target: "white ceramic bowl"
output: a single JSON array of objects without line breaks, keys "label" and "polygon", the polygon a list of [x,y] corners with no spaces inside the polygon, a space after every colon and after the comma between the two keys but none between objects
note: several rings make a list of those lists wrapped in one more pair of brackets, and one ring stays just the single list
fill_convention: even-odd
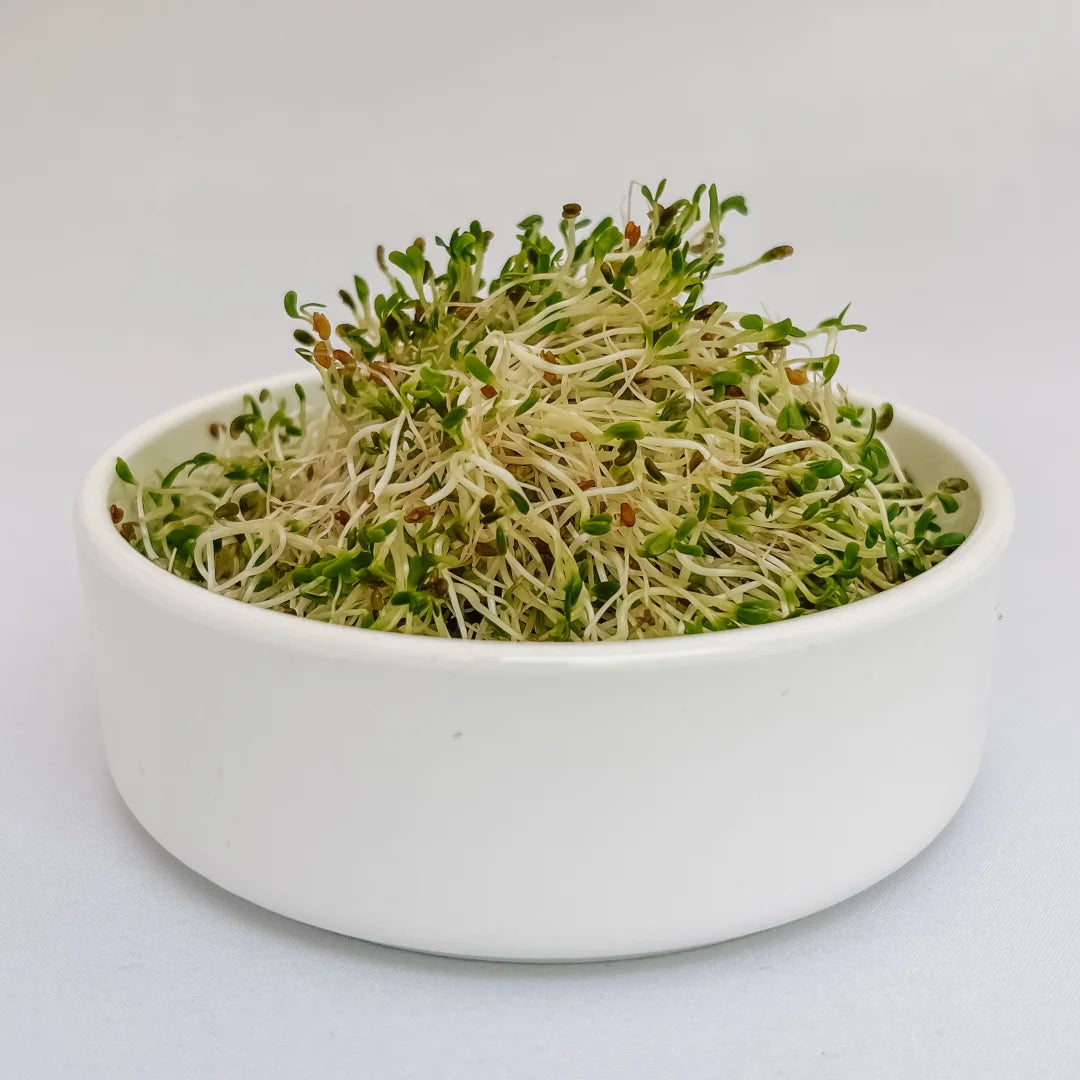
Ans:
[{"label": "white ceramic bowl", "polygon": [[235,414],[244,392],[286,391],[292,375],[212,395],[153,420],[119,442],[92,468],[80,496],[77,524],[108,762],[119,791],[137,818],[166,849],[210,880],[271,910],[338,932],[411,949],[483,958],[543,960],[608,958],[680,949],[742,935],[806,915],[858,892],[904,864],[941,830],[965,798],[980,760],[991,667],[999,561],[1012,527],[1012,498],[1000,470],[966,439],[921,413],[899,406],[888,438],[918,482],[962,474],[973,484],[957,526],[971,535],[943,564],[885,594],[792,621],[692,637],[594,644],[470,642],[375,632],[291,618],[216,596],[163,572],[126,545],[108,520],[118,454],[140,474],[207,448],[207,422]]}]

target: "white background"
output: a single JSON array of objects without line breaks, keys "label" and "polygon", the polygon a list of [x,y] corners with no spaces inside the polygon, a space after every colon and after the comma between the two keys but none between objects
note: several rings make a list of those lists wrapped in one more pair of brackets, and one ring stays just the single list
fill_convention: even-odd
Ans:
[{"label": "white background", "polygon": [[[0,738],[0,1077],[87,1080],[250,1078],[493,1080],[820,1078],[834,1080],[1074,1077],[1080,1073],[1080,732],[1077,702],[1077,476],[1080,150],[1077,6],[1066,1],[1018,3],[496,4],[38,3],[0,2],[0,433],[7,487],[0,538]],[[526,967],[431,959],[336,937],[260,911],[203,882],[156,847],[131,819],[110,787],[99,746],[69,522],[74,490],[91,457],[134,423],[172,404],[294,363],[280,297],[289,288],[328,299],[353,270],[370,272],[376,242],[398,245],[478,215],[504,238],[521,215],[574,199],[598,216],[617,207],[629,180],[664,176],[680,191],[708,179],[752,202],[728,238],[736,253],[791,242],[797,257],[739,282],[738,299],[804,322],[834,314],[847,300],[872,332],[846,345],[847,379],[936,413],[976,438],[1003,464],[1016,486],[1019,514],[987,760],[971,798],[944,835],[904,871],[839,907],[773,932],[675,957],[599,965]]]}]

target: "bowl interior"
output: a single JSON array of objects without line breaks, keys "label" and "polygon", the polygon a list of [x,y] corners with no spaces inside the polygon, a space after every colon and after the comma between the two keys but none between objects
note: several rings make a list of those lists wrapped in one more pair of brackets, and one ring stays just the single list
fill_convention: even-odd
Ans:
[{"label": "bowl interior", "polygon": [[[961,476],[971,485],[960,500],[959,510],[947,519],[949,530],[970,534],[981,516],[983,484],[980,477],[957,443],[943,440],[938,432],[928,430],[919,414],[898,406],[892,424],[880,437],[892,450],[908,478],[924,491],[932,491],[942,479]],[[851,395],[859,404],[878,405],[882,399],[872,399],[864,395]]]}]

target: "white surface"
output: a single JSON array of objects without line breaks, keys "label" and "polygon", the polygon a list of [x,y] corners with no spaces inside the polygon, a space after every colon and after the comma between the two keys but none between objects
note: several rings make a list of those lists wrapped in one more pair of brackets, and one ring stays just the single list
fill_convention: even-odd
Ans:
[{"label": "white surface", "polygon": [[[729,633],[601,644],[447,641],[290,619],[190,587],[133,552],[117,534],[106,508],[131,502],[114,468],[121,456],[139,477],[210,448],[208,426],[266,388],[275,401],[291,393],[296,376],[291,373],[185,403],[124,436],[97,460],[79,497],[76,525],[107,762],[127,807],[168,851],[212,881],[273,911],[374,942],[469,958],[552,961],[635,957],[713,943],[791,921],[853,895],[908,861],[939,833],[968,793],[982,755],[1000,600],[1000,560],[1014,523],[1012,498],[1000,469],[954,431],[899,403],[886,438],[908,474],[925,489],[944,476],[964,476],[970,485],[965,507],[948,525],[970,535],[945,563],[901,588],[810,618]],[[177,670],[199,673],[188,685],[163,695]],[[313,372],[304,378],[310,400],[318,400],[323,384]],[[839,686],[862,707],[837,708]]]},{"label": "white surface", "polygon": [[[1080,1070],[1080,788],[1074,552],[1079,522],[1071,463],[1080,386],[1075,331],[1080,167],[1076,6],[1068,2],[772,5],[432,5],[340,6],[7,2],[0,12],[0,265],[5,464],[11,490],[0,542],[4,570],[0,784],[0,1075],[22,1079],[346,1078],[459,1080],[695,1077],[835,1080],[1072,1077]],[[739,282],[743,297],[810,319],[851,300],[872,331],[846,346],[850,378],[930,407],[999,457],[1017,488],[1019,518],[987,761],[969,801],[939,842],[902,873],[838,908],[785,928],[692,954],[607,965],[537,969],[437,960],[349,941],[266,914],[203,883],[162,853],[124,813],[106,778],[90,695],[86,636],[70,537],[70,504],[85,464],[114,436],[166,405],[277,367],[290,355],[278,297],[287,287],[328,295],[345,272],[371,267],[371,245],[443,227],[480,210],[503,233],[517,212],[574,198],[589,208],[620,197],[626,178],[666,174],[684,186],[712,176],[753,203],[734,251],[791,241],[797,257]],[[588,64],[571,70],[577,40]]]}]

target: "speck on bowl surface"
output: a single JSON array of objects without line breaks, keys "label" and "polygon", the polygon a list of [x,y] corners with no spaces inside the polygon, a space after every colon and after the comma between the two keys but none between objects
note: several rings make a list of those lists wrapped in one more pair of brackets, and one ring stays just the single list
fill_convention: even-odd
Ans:
[{"label": "speck on bowl surface", "polygon": [[541,961],[599,959],[677,950],[763,930],[829,906],[876,882],[921,851],[952,817],[972,784],[982,749],[996,613],[998,565],[1012,528],[1012,496],[999,469],[966,439],[922,413],[898,406],[888,439],[917,482],[962,474],[972,485],[955,527],[970,530],[969,539],[940,565],[884,594],[791,621],[692,637],[588,644],[454,641],[331,626],[246,606],[170,576],[127,546],[110,523],[107,507],[117,496],[114,460],[120,454],[139,472],[170,464],[208,446],[207,423],[234,415],[244,392],[287,392],[292,375],[221,392],[163,415],[126,436],[93,466],[78,501],[77,529],[109,768],[122,797],[150,834],[184,863],[231,892],[298,920],[375,942],[467,957]]}]

